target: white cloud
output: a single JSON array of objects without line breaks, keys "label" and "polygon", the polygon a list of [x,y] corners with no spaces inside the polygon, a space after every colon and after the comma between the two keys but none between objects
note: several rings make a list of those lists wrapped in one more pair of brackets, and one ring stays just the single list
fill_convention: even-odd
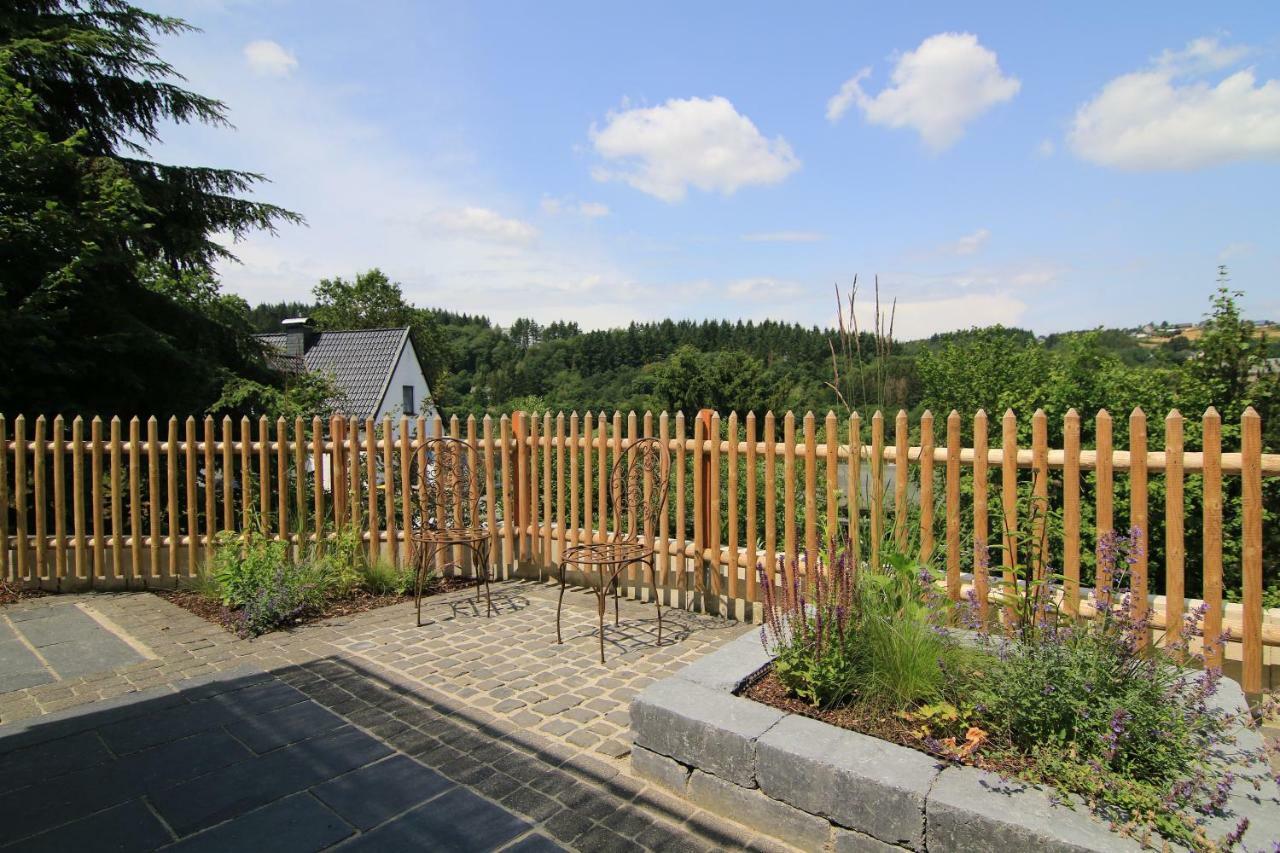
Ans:
[{"label": "white cloud", "polygon": [[689,187],[729,195],[744,186],[778,184],[800,167],[800,161],[782,136],[769,140],[724,97],[694,98],[669,100],[661,106],[628,108],[609,113],[603,129],[592,124],[589,133],[595,151],[602,159],[616,163],[616,168],[597,166],[592,173],[597,180],[621,180],[641,191],[668,202],[681,201]]},{"label": "white cloud", "polygon": [[864,68],[843,84],[839,92],[828,101],[826,116],[830,122],[837,122],[853,104],[860,108],[868,122],[895,128],[908,127],[917,131],[925,145],[936,152],[949,147],[962,137],[966,125],[996,105],[1014,97],[1020,89],[1020,81],[1001,72],[996,54],[979,43],[975,35],[967,33],[941,33],[927,38],[914,50],[900,56],[891,74],[891,84],[872,97],[863,90],[861,82],[871,74],[871,68]]},{"label": "white cloud", "polygon": [[298,60],[292,53],[278,43],[270,40],[257,40],[247,43],[243,49],[243,55],[249,67],[254,73],[266,76],[288,76],[298,67]]},{"label": "white cloud", "polygon": [[553,216],[564,214],[575,214],[590,219],[603,218],[611,214],[609,206],[599,202],[576,202],[571,199],[548,196],[544,196],[539,205],[545,214]]},{"label": "white cloud", "polygon": [[539,234],[535,227],[518,219],[505,217],[492,210],[481,207],[465,207],[460,209],[441,211],[430,217],[430,224],[460,237],[502,243],[526,245],[534,241]]},{"label": "white cloud", "polygon": [[1257,247],[1254,243],[1247,241],[1236,241],[1228,244],[1219,252],[1218,259],[1221,263],[1238,256],[1247,255],[1253,253]]},{"label": "white cloud", "polygon": [[825,239],[825,235],[819,232],[801,231],[779,231],[777,232],[767,232],[751,233],[742,235],[743,240],[749,242],[766,242],[805,243],[818,242]]},{"label": "white cloud", "polygon": [[964,236],[944,247],[944,251],[958,255],[971,255],[976,253],[984,247],[990,238],[990,231],[985,228],[981,228],[969,234]]},{"label": "white cloud", "polygon": [[774,300],[782,298],[791,298],[802,294],[802,286],[797,282],[765,277],[741,279],[731,282],[726,287],[726,292],[730,297],[755,301]]},{"label": "white cloud", "polygon": [[1067,137],[1073,151],[1081,158],[1097,164],[1132,170],[1183,170],[1200,168],[1235,161],[1280,159],[1280,80],[1257,81],[1252,68],[1231,73],[1214,85],[1197,77],[1233,65],[1246,55],[1245,49],[1223,47],[1214,38],[1193,40],[1183,51],[1164,51],[1147,69],[1124,74],[1108,82],[1099,93],[1078,109]]}]

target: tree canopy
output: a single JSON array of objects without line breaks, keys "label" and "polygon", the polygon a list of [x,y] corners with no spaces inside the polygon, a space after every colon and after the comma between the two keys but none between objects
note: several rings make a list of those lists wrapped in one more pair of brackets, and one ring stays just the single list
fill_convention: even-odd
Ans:
[{"label": "tree canopy", "polygon": [[13,0],[0,8],[0,246],[0,339],[6,340],[6,356],[0,369],[0,409],[7,414],[49,412],[96,414],[204,411],[227,379],[237,375],[270,382],[274,378],[251,337],[244,301],[222,296],[212,275],[213,262],[231,255],[214,237],[221,232],[237,238],[253,230],[301,220],[296,213],[241,197],[263,178],[251,172],[161,164],[146,157],[163,121],[227,125],[224,105],[181,87],[182,78],[155,50],[154,37],[191,29],[181,20],[148,13],[119,0]]}]

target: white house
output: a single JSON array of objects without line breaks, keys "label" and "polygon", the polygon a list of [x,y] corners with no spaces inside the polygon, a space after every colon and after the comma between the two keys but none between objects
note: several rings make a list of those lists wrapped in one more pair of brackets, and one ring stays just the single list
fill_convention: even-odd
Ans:
[{"label": "white house", "polygon": [[336,407],[337,412],[359,419],[391,417],[395,421],[403,414],[413,418],[420,414],[427,418],[428,430],[438,414],[412,343],[409,327],[354,330],[317,330],[307,318],[293,318],[283,321],[283,332],[262,334],[255,336],[279,352],[276,360],[285,370],[328,373],[342,393]]}]

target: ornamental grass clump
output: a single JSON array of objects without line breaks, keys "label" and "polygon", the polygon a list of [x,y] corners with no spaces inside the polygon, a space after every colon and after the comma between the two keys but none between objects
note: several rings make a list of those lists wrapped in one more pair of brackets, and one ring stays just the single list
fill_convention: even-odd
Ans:
[{"label": "ornamental grass clump", "polygon": [[790,571],[778,570],[787,581],[776,588],[759,568],[765,615],[761,641],[775,655],[774,672],[782,684],[794,695],[821,709],[852,703],[899,709],[939,700],[948,692],[948,676],[962,671],[963,650],[934,619],[942,612],[930,606],[935,577],[929,569],[905,554],[888,552],[881,567],[858,566],[846,552],[839,552],[829,566],[820,557],[808,571],[794,565]]}]

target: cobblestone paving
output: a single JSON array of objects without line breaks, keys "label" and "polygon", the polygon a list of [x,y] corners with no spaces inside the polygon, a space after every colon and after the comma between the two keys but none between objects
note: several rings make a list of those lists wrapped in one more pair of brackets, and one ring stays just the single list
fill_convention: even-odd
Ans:
[{"label": "cobblestone paving", "polygon": [[785,849],[776,842],[702,811],[630,775],[627,709],[631,697],[645,685],[749,629],[742,625],[665,609],[663,646],[655,647],[653,606],[623,601],[621,626],[606,625],[606,664],[598,663],[594,596],[571,591],[564,602],[564,645],[555,644],[555,590],[537,583],[509,582],[494,586],[498,614],[487,619],[465,590],[425,601],[422,628],[415,627],[412,605],[403,604],[245,641],[149,593],[87,594],[28,600],[4,609],[8,615],[57,603],[88,606],[149,649],[156,658],[111,671],[0,694],[0,722],[7,723],[149,688],[169,689],[182,680],[247,665],[269,672],[352,724],[474,792],[527,819],[540,833],[579,850],[636,850]]},{"label": "cobblestone paving", "polygon": [[346,654],[400,674],[407,682],[429,688],[572,747],[613,759],[623,759],[630,751],[628,709],[630,701],[643,687],[683,666],[746,630],[740,624],[672,609],[663,610],[663,644],[657,647],[655,610],[635,602],[623,602],[619,626],[607,615],[605,664],[599,662],[595,597],[581,591],[567,591],[562,617],[563,644],[555,643],[556,594],[540,584],[510,585],[493,598],[500,616],[479,620],[471,603],[465,600],[425,612],[421,629],[389,612],[375,624],[356,627],[334,644]]}]

